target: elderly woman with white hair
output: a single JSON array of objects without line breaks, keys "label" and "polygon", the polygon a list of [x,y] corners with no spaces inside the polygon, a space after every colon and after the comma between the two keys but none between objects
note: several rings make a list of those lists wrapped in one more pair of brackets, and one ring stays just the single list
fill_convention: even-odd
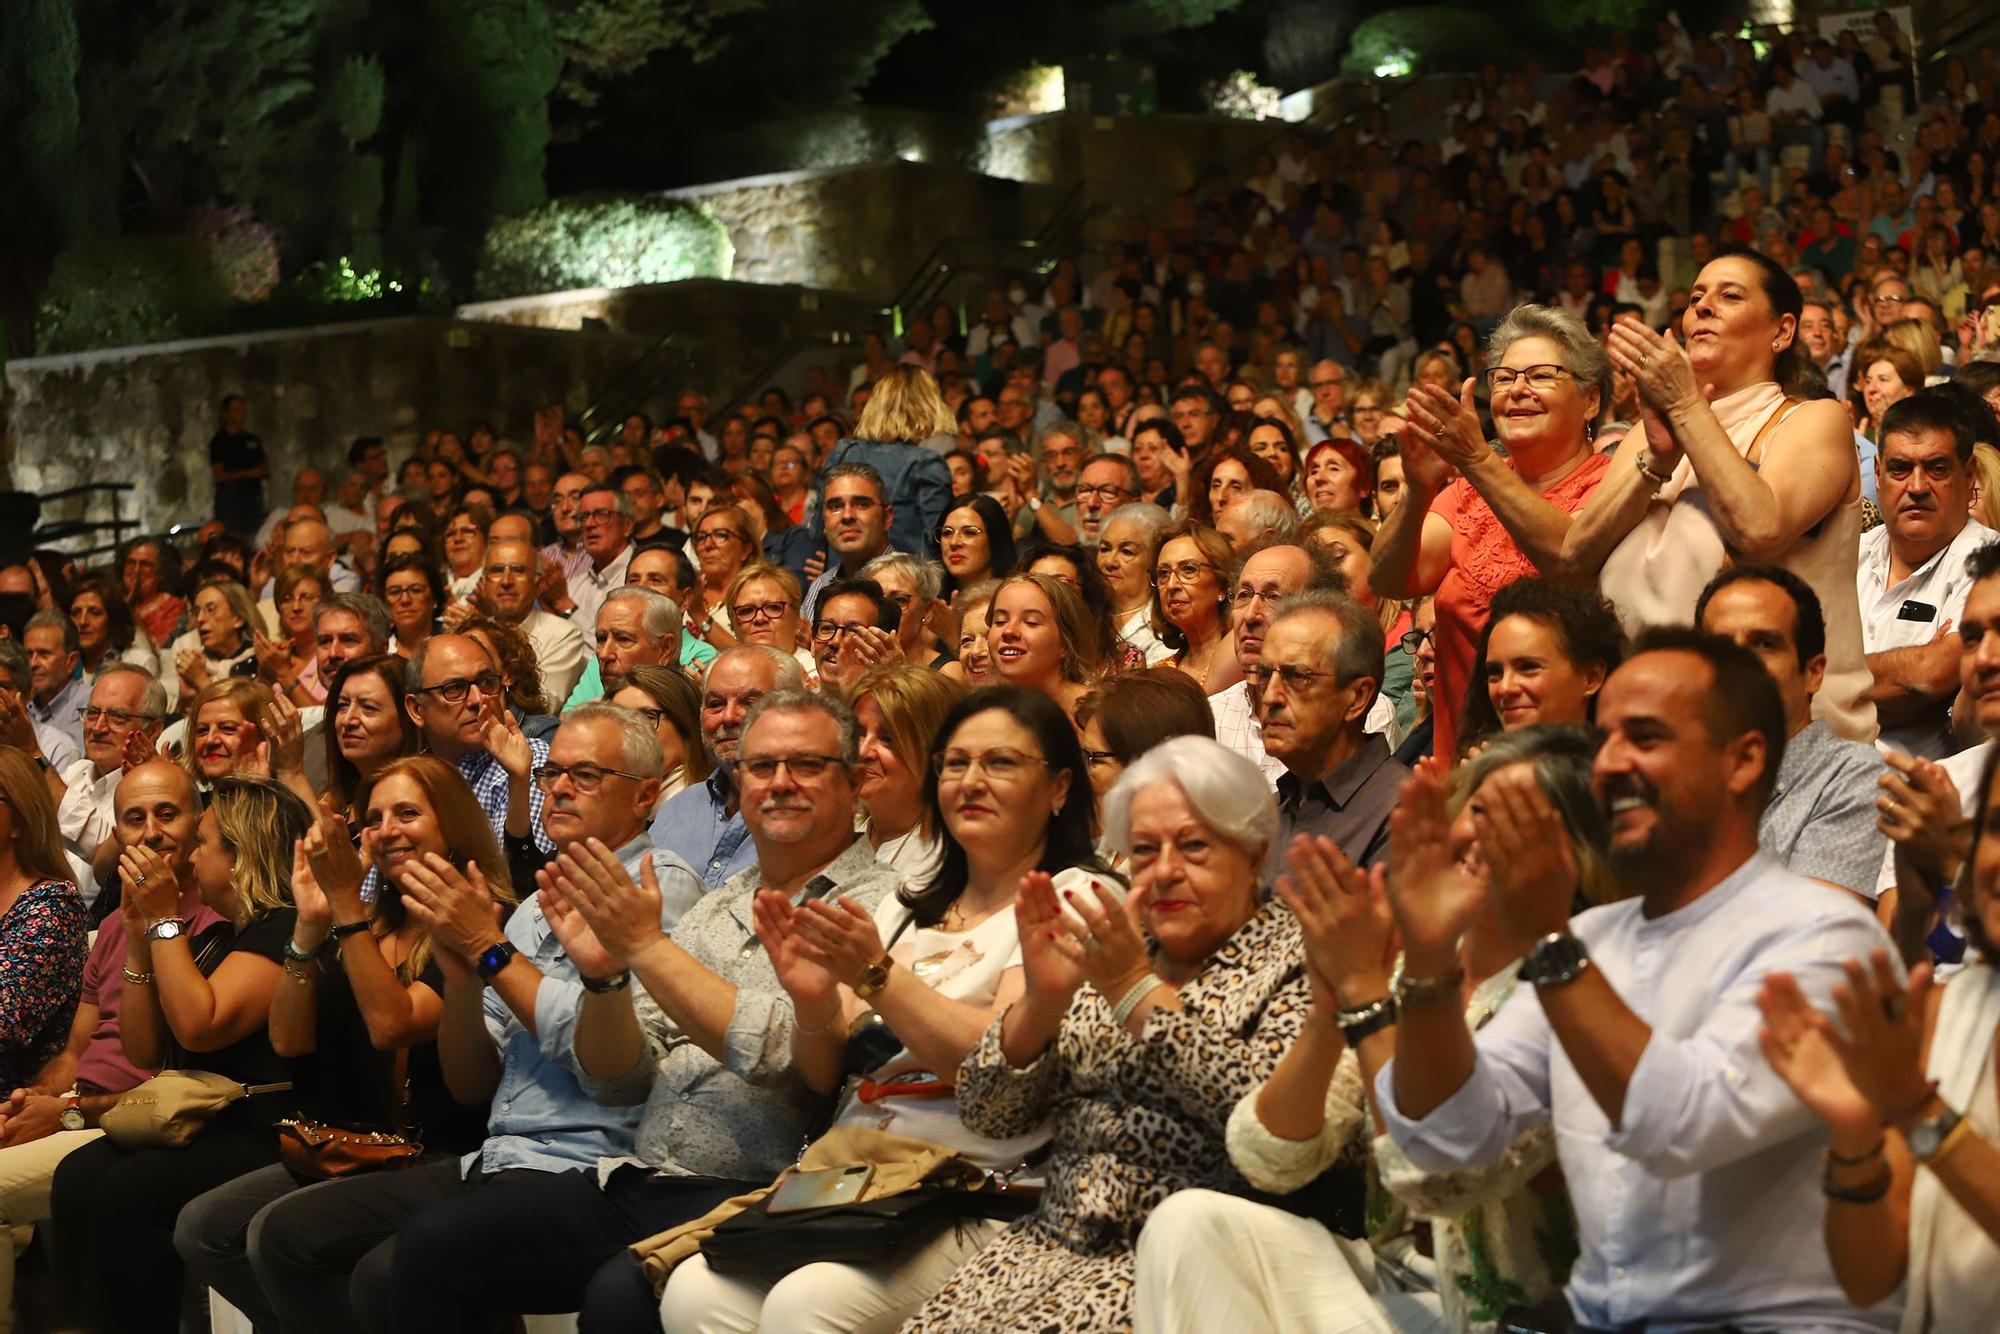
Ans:
[{"label": "elderly woman with white hair", "polygon": [[977,1134],[1004,1138],[1050,1124],[1052,1149],[1041,1203],[964,1266],[903,1328],[921,1334],[944,1330],[1125,1330],[1133,1320],[1134,1243],[1150,1212],[1172,1193],[1192,1186],[1239,1192],[1248,1188],[1229,1160],[1224,1130],[1242,1090],[1269,1077],[1301,1028],[1311,1000],[1298,925],[1283,906],[1259,898],[1259,870],[1279,824],[1270,789],[1253,763],[1204,737],[1167,740],[1136,760],[1105,799],[1106,842],[1130,858],[1132,889],[1122,905],[1109,889],[1059,895],[1047,873],[1026,876],[1015,907],[1025,983],[1023,995],[986,1032],[958,1071],[959,1116]]},{"label": "elderly woman with white hair", "polygon": [[1151,625],[1152,595],[1150,556],[1154,536],[1173,521],[1166,508],[1147,502],[1135,502],[1112,510],[1102,525],[1096,555],[1099,568],[1112,592],[1113,619],[1120,640],[1141,653],[1148,668],[1172,658],[1174,650],[1163,642]]},{"label": "elderly woman with white hair", "polygon": [[1475,381],[1467,377],[1456,396],[1435,385],[1419,385],[1409,396],[1410,423],[1400,434],[1405,498],[1384,520],[1370,552],[1369,583],[1379,597],[1401,599],[1434,596],[1436,687],[1432,695],[1436,754],[1451,755],[1478,641],[1496,592],[1519,579],[1537,574],[1586,582],[1596,571],[1576,572],[1564,550],[1573,520],[1606,474],[1610,458],[1595,452],[1595,434],[1612,398],[1611,360],[1577,317],[1553,306],[1521,305],[1503,320],[1490,338],[1488,380],[1498,448],[1485,439],[1475,402]]}]

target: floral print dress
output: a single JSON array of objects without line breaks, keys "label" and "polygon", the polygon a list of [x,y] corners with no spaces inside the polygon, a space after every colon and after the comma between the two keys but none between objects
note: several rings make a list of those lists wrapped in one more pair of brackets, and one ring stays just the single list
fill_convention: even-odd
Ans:
[{"label": "floral print dress", "polygon": [[46,880],[23,890],[0,918],[0,1091],[29,1086],[44,1067],[66,1044],[79,999],[88,947],[89,915],[74,885],[68,881]]},{"label": "floral print dress", "polygon": [[1225,1130],[1242,1090],[1268,1078],[1303,1026],[1310,1001],[1299,927],[1282,905],[1268,904],[1215,953],[1201,972],[1178,992],[1182,1009],[1155,1009],[1136,1038],[1114,1023],[1110,1004],[1090,986],[1079,991],[1052,1046],[1024,1070],[1007,1065],[997,1019],[958,1071],[960,1115],[967,1127],[990,1138],[1025,1134],[1053,1115],[1053,1145],[1041,1204],[973,1258],[904,1326],[905,1334],[1106,1331],[1131,1328],[1135,1240],[1152,1209],[1174,1191],[1196,1187],[1248,1194],[1249,1188],[1229,1160]]}]

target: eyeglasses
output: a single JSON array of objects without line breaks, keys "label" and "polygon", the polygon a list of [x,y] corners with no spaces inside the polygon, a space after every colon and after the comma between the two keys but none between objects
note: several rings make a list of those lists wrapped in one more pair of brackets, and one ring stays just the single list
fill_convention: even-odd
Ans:
[{"label": "eyeglasses", "polygon": [[595,521],[612,522],[622,517],[618,510],[614,508],[594,508],[577,512],[577,519],[585,525]]},{"label": "eyeglasses", "polygon": [[696,546],[706,546],[729,540],[744,540],[742,534],[725,527],[707,530],[695,535],[693,541]]},{"label": "eyeglasses", "polygon": [[977,525],[965,525],[956,528],[950,527],[941,527],[938,531],[937,536],[940,542],[956,537],[961,537],[967,539],[975,539],[985,536],[985,529]]},{"label": "eyeglasses", "polygon": [[1540,364],[1518,370],[1504,367],[1489,369],[1486,373],[1489,386],[1493,392],[1506,392],[1524,379],[1531,390],[1540,392],[1552,389],[1565,377],[1572,374],[1567,368],[1551,364]]},{"label": "eyeglasses", "polygon": [[391,602],[399,602],[415,600],[429,595],[430,591],[426,585],[385,588],[385,598]]},{"label": "eyeglasses", "polygon": [[1115,485],[1089,485],[1076,488],[1076,494],[1079,499],[1096,497],[1111,500],[1135,494],[1127,488]]},{"label": "eyeglasses", "polygon": [[1170,565],[1157,566],[1152,573],[1152,583],[1157,586],[1163,586],[1174,581],[1192,585],[1204,570],[1216,571],[1217,567],[1209,563],[1189,559]]},{"label": "eyeglasses", "polygon": [[792,609],[792,604],[783,600],[772,600],[767,602],[736,604],[730,608],[732,621],[739,624],[761,621],[776,621]]},{"label": "eyeglasses", "polygon": [[802,753],[797,755],[778,757],[768,756],[738,757],[737,770],[760,782],[768,782],[774,779],[781,767],[787,769],[793,778],[805,781],[817,780],[835,767],[846,768],[840,756],[822,754]]},{"label": "eyeglasses", "polygon": [[614,775],[636,781],[644,781],[642,775],[585,763],[566,766],[552,763],[544,763],[533,771],[533,779],[544,792],[552,791],[557,781],[567,775],[578,794],[589,795],[596,793],[607,776]]},{"label": "eyeglasses", "polygon": [[1310,382],[1310,387],[1314,389],[1333,387],[1342,387],[1345,383],[1344,379],[1332,379],[1314,380]]},{"label": "eyeglasses", "polygon": [[1417,653],[1421,646],[1432,638],[1432,632],[1420,629],[1412,629],[1404,634],[1399,642],[1402,649],[1413,656]]},{"label": "eyeglasses", "polygon": [[939,781],[961,782],[967,778],[975,764],[993,782],[1007,783],[1023,779],[1032,766],[1048,767],[1044,756],[1027,754],[1009,749],[995,749],[976,755],[957,750],[942,752],[933,757]]},{"label": "eyeglasses", "polygon": [[452,704],[462,703],[475,686],[482,695],[497,695],[504,685],[499,673],[489,672],[470,679],[456,678],[431,686],[420,687],[413,693],[422,694],[433,694]]},{"label": "eyeglasses", "polygon": [[1875,304],[1881,304],[1900,305],[1911,299],[1904,295],[1883,293],[1873,295],[1871,299]]},{"label": "eyeglasses", "polygon": [[864,629],[875,628],[858,623],[846,624],[823,622],[815,626],[813,632],[814,639],[822,643],[830,642],[842,635],[858,633]]},{"label": "eyeglasses", "polygon": [[108,721],[118,726],[128,726],[157,720],[163,715],[128,711],[87,705],[79,707],[76,711],[78,717],[85,725]]},{"label": "eyeglasses", "polygon": [[509,576],[526,577],[531,571],[531,567],[525,564],[490,564],[485,567],[485,574],[489,577],[498,579]]},{"label": "eyeglasses", "polygon": [[1105,750],[1095,750],[1084,748],[1081,753],[1087,765],[1093,767],[1118,763],[1115,752]]},{"label": "eyeglasses", "polygon": [[1281,605],[1287,595],[1275,590],[1258,590],[1245,587],[1237,589],[1232,599],[1233,606],[1238,609],[1245,609],[1260,599],[1268,610],[1274,610]]},{"label": "eyeglasses", "polygon": [[653,707],[640,707],[632,710],[645,719],[652,728],[657,729],[669,716],[665,710]]},{"label": "eyeglasses", "polygon": [[1333,671],[1312,669],[1289,665],[1273,666],[1261,662],[1247,669],[1246,674],[1261,688],[1267,687],[1274,676],[1280,679],[1288,692],[1304,689],[1317,679],[1337,677]]}]

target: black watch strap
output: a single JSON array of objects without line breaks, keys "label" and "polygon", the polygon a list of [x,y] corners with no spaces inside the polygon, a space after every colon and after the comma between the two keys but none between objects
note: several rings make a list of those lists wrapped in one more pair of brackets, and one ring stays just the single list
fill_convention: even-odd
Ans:
[{"label": "black watch strap", "polygon": [[520,951],[511,941],[502,940],[484,950],[475,962],[475,969],[480,979],[490,982]]},{"label": "black watch strap", "polygon": [[1555,932],[1541,938],[1528,952],[1517,974],[1520,980],[1536,986],[1560,986],[1573,981],[1589,967],[1591,962],[1587,949],[1580,939],[1565,932]]},{"label": "black watch strap", "polygon": [[1335,1016],[1335,1023],[1350,1047],[1355,1047],[1373,1035],[1398,1023],[1399,1009],[1394,995],[1386,995],[1364,1005],[1340,1009]]},{"label": "black watch strap", "polygon": [[579,980],[585,991],[595,994],[611,994],[627,989],[630,981],[630,973],[628,969],[621,969],[602,978],[593,978],[579,974]]}]

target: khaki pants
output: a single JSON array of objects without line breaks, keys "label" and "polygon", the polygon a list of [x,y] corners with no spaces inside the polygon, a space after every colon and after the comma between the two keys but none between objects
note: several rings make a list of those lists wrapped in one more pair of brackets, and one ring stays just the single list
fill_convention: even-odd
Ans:
[{"label": "khaki pants", "polygon": [[0,1149],[0,1334],[9,1334],[13,1327],[13,1299],[15,1262],[18,1251],[33,1237],[33,1225],[48,1218],[53,1172],[65,1156],[102,1136],[102,1130],[89,1129],[76,1131],[58,1131],[41,1139]]}]

